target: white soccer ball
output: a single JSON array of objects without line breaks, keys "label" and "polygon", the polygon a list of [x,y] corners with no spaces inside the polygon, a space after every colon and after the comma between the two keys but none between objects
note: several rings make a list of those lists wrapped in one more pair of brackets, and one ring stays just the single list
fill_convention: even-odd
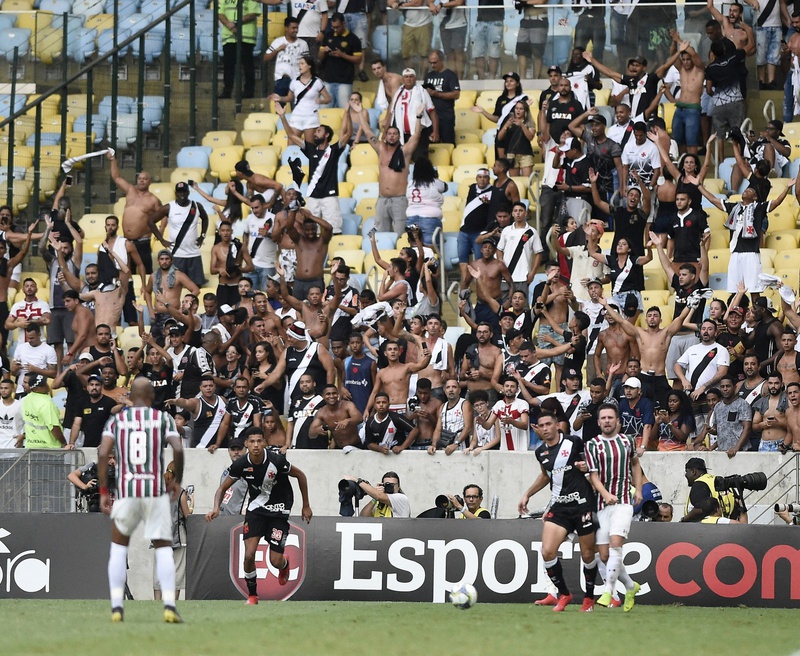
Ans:
[{"label": "white soccer ball", "polygon": [[451,603],[456,607],[463,610],[471,608],[478,601],[478,594],[476,588],[471,584],[465,581],[462,581],[454,587],[450,594]]}]

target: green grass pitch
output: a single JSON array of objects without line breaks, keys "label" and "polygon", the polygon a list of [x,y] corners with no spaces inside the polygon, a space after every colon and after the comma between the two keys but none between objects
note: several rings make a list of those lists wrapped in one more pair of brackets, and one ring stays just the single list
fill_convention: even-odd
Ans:
[{"label": "green grass pitch", "polygon": [[797,629],[797,609],[709,608],[637,605],[632,612],[599,608],[592,614],[582,614],[576,603],[559,615],[549,609],[519,604],[479,604],[464,612],[447,604],[413,603],[319,602],[263,602],[254,607],[232,601],[178,602],[185,625],[163,625],[159,602],[127,602],[124,624],[111,624],[107,601],[30,601],[0,600],[0,615],[3,619],[2,654],[85,654],[197,656],[207,654],[231,656],[236,653],[290,654],[321,656],[390,656],[425,655],[515,656],[525,654],[658,655],[680,654],[784,656],[800,650],[800,633]]}]

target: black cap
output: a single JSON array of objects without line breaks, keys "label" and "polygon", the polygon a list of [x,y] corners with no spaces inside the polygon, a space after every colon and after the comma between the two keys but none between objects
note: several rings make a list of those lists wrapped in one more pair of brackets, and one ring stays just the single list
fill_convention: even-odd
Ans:
[{"label": "black cap", "polygon": [[513,312],[509,311],[504,311],[504,312],[500,314],[500,319],[504,318],[509,317],[516,320],[516,316]]},{"label": "black cap", "polygon": [[590,115],[587,120],[589,122],[595,122],[600,123],[605,126],[607,125],[607,120],[604,115],[600,114],[596,114],[594,115]]},{"label": "black cap", "polygon": [[232,440],[231,440],[228,445],[228,449],[239,448],[239,449],[243,449],[245,448],[245,444],[244,440],[237,438]]},{"label": "black cap", "polygon": [[95,373],[88,376],[87,381],[90,381],[95,380],[101,383],[102,383],[102,379],[100,375],[99,375]]},{"label": "black cap", "polygon": [[701,470],[705,472],[707,469],[704,459],[697,457],[692,457],[686,462],[685,469],[696,469]]},{"label": "black cap", "polygon": [[566,379],[571,379],[580,378],[580,374],[579,373],[576,369],[570,368],[565,370],[564,369],[563,377]]},{"label": "black cap", "polygon": [[771,301],[767,296],[761,296],[753,302],[753,307],[759,307],[766,310],[770,312],[774,312],[775,311]]},{"label": "black cap", "polygon": [[186,182],[182,181],[179,182],[175,184],[175,192],[180,192],[184,191],[189,192],[190,190],[189,186]]},{"label": "black cap", "polygon": [[647,66],[647,60],[645,57],[641,56],[637,56],[628,59],[628,63],[634,62],[638,63],[643,66]]},{"label": "black cap", "polygon": [[638,310],[638,300],[634,295],[630,294],[626,298],[624,309],[624,314],[628,317],[633,317]]},{"label": "black cap", "polygon": [[556,72],[560,75],[563,75],[562,71],[560,67],[556,65],[551,65],[548,69],[547,73]]},{"label": "black cap", "polygon": [[491,236],[493,237],[488,237],[484,239],[483,243],[489,243],[495,247],[496,248],[499,242],[498,238]]},{"label": "black cap", "polygon": [[503,75],[503,79],[511,78],[515,80],[515,81],[519,83],[520,81],[520,77],[518,73],[516,72],[509,72]]}]

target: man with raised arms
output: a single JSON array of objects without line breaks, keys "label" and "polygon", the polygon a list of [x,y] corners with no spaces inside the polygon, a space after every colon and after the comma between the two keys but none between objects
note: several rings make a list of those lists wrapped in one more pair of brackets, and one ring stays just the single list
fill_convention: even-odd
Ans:
[{"label": "man with raised arms", "polygon": [[363,420],[362,415],[351,401],[340,398],[338,387],[332,383],[325,386],[322,396],[326,404],[319,409],[312,421],[308,434],[312,437],[323,436],[327,435],[332,444],[329,444],[329,448],[341,449],[347,446],[362,448],[358,428]]},{"label": "man with raised arms", "polygon": [[384,353],[388,361],[388,365],[378,371],[372,393],[366,407],[366,414],[370,415],[377,392],[385,391],[389,395],[390,403],[390,410],[405,413],[407,400],[409,396],[409,381],[410,375],[421,371],[427,367],[431,359],[431,352],[423,347],[423,358],[420,362],[401,364],[399,360],[400,346],[396,340],[387,341]]}]

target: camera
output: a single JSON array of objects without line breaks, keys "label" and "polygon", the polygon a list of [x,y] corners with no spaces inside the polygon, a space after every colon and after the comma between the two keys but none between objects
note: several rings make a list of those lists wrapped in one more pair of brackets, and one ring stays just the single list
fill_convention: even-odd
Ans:
[{"label": "camera", "polygon": [[526,2],[522,0],[515,0],[514,3],[514,7],[517,12],[522,13],[523,13],[528,6],[527,2]]},{"label": "camera", "polygon": [[[452,513],[458,510],[455,504],[450,500],[449,496],[441,494],[436,497],[435,502],[436,507],[444,510],[447,512]],[[462,497],[456,494],[455,497],[459,503],[459,507],[463,507],[465,505]]]},{"label": "camera", "polygon": [[[88,488],[80,491],[81,495],[85,498],[87,512],[101,512],[100,501],[100,493],[96,482]],[[82,482],[87,485],[97,480],[97,465],[95,464],[85,471],[80,477]],[[110,491],[116,489],[116,467],[109,465],[107,471],[107,485]]]},{"label": "camera", "polygon": [[420,406],[419,398],[415,395],[410,397],[407,402],[407,408],[408,414],[412,414],[416,412]]},{"label": "camera", "polygon": [[744,490],[758,491],[766,489],[767,485],[767,475],[763,472],[755,472],[742,475],[737,474],[726,476],[717,476],[714,480],[715,491],[724,491],[737,492],[741,496]]},{"label": "camera", "polygon": [[431,274],[437,274],[439,267],[439,261],[434,257],[429,257],[426,261]]},{"label": "camera", "polygon": [[300,191],[296,191],[296,198],[290,201],[288,207],[288,211],[295,211],[304,206],[305,208],[306,202],[302,195]]},{"label": "camera", "polygon": [[394,483],[384,483],[383,486],[383,490],[385,494],[395,494],[396,492],[396,487]]},{"label": "camera", "polygon": [[354,501],[357,508],[359,502],[365,496],[365,492],[361,488],[357,481],[346,479],[341,479],[338,484],[340,509],[339,516],[348,517],[355,516]]},{"label": "camera", "polygon": [[419,226],[415,224],[412,224],[406,227],[406,232],[408,236],[410,242],[414,242],[413,241],[419,233],[420,235],[420,230]]},{"label": "camera", "polygon": [[643,501],[640,511],[643,521],[654,521],[659,515],[659,505],[657,501],[650,499]]},{"label": "camera", "polygon": [[800,514],[800,503],[778,504],[776,503],[774,507],[774,512],[787,512],[795,515]]},{"label": "camera", "polygon": [[188,179],[188,185],[190,188],[194,186],[195,182],[195,181],[190,179],[189,181]]},{"label": "camera", "polygon": [[249,291],[247,291],[244,295],[245,298],[254,298],[256,292],[255,292],[251,290]]}]

